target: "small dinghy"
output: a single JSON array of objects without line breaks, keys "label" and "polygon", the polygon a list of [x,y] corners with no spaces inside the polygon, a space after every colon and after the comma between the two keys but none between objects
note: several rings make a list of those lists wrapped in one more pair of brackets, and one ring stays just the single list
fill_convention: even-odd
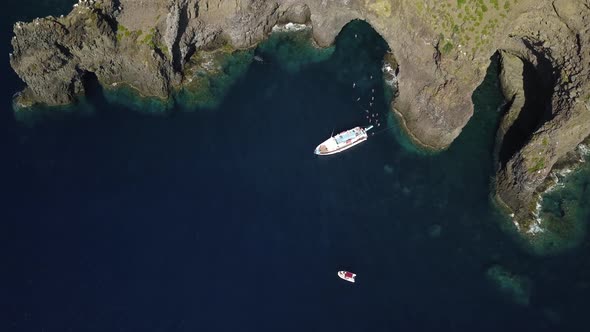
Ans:
[{"label": "small dinghy", "polygon": [[352,283],[355,283],[355,280],[356,274],[346,271],[338,271],[338,276],[342,279],[348,281]]}]

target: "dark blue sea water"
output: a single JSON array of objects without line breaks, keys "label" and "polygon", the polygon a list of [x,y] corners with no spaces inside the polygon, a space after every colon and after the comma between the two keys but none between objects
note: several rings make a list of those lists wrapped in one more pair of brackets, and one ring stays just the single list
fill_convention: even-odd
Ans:
[{"label": "dark blue sea water", "polygon": [[[214,109],[197,109],[160,116],[132,111],[96,86],[76,113],[54,113],[32,122],[17,122],[11,107],[11,96],[23,87],[6,60],[2,64],[2,109],[0,113],[1,180],[2,308],[1,331],[514,331],[585,331],[590,285],[589,241],[570,251],[551,256],[537,256],[524,249],[512,233],[502,230],[502,218],[489,199],[494,134],[503,102],[497,79],[497,64],[493,61],[485,80],[473,96],[477,113],[450,149],[438,154],[421,153],[411,147],[387,111],[390,95],[379,74],[386,45],[369,26],[359,21],[346,27],[329,56],[284,38],[274,38],[256,50],[266,62],[253,62]],[[346,153],[324,159],[313,156],[313,148],[333,131],[366,124],[363,101],[367,101],[375,95],[374,111],[385,127],[393,127]],[[12,22],[68,12],[72,1],[21,1],[5,4],[0,36],[3,53],[9,53]],[[502,267],[523,284],[524,298],[490,280],[485,271],[496,264]],[[341,268],[358,273],[356,285],[344,282],[335,275]]]}]

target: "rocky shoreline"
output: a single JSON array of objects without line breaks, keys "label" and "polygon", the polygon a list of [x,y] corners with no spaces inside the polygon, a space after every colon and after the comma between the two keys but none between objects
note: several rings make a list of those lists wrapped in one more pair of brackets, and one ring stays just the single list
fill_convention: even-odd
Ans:
[{"label": "rocky shoreline", "polygon": [[175,92],[189,85],[198,88],[207,84],[193,79],[196,68],[207,69],[207,54],[249,49],[266,39],[277,25],[304,24],[310,27],[314,42],[320,47],[331,46],[343,26],[355,19],[366,20],[387,41],[398,69],[396,76],[397,95],[391,106],[409,136],[418,144],[433,150],[445,149],[453,142],[473,114],[472,93],[482,81],[493,54],[500,51],[503,67],[501,78],[504,93],[509,104],[499,128],[494,153],[498,164],[494,195],[517,223],[528,224],[534,219],[534,210],[553,168],[590,135],[590,0],[485,0],[476,2],[425,0],[334,0],[312,1],[282,0],[81,0],[67,16],[40,18],[28,23],[18,22],[14,25],[13,52],[10,56],[10,64],[27,86],[14,100],[21,108],[36,104],[61,105],[70,103],[85,92],[84,83],[91,75],[105,87],[121,84],[132,86],[143,96],[151,96],[166,100]]}]

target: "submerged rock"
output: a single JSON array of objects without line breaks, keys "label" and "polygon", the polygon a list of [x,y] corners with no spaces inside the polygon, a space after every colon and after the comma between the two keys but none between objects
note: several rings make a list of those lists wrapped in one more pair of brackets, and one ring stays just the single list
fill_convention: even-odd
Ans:
[{"label": "submerged rock", "polygon": [[386,174],[393,174],[394,170],[394,169],[391,165],[387,164],[385,165],[384,165],[383,169]]},{"label": "submerged rock", "polygon": [[437,224],[432,224],[428,229],[428,233],[431,238],[438,238],[440,237],[442,232],[442,228],[441,226]]},{"label": "submerged rock", "polygon": [[501,265],[495,265],[487,269],[486,276],[500,292],[509,298],[515,303],[521,305],[528,305],[530,300],[532,282],[526,277],[514,274]]}]

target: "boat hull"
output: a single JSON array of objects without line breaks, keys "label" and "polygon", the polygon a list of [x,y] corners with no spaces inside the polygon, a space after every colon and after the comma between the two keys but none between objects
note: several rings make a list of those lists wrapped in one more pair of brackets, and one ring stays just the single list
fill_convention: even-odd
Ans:
[{"label": "boat hull", "polygon": [[355,283],[355,280],[356,274],[346,271],[338,271],[338,276],[342,279],[352,283]]},{"label": "boat hull", "polygon": [[332,136],[317,146],[313,152],[317,155],[330,155],[338,153],[346,150],[367,140],[368,136],[366,131],[372,128],[372,126],[365,129],[360,127],[354,128],[340,133],[335,136]]},{"label": "boat hull", "polygon": [[350,144],[337,149],[325,151],[321,151],[320,148],[324,143],[321,144],[317,146],[314,152],[317,155],[332,155],[346,150],[363,142],[367,140],[366,136],[363,138],[358,140]]}]

